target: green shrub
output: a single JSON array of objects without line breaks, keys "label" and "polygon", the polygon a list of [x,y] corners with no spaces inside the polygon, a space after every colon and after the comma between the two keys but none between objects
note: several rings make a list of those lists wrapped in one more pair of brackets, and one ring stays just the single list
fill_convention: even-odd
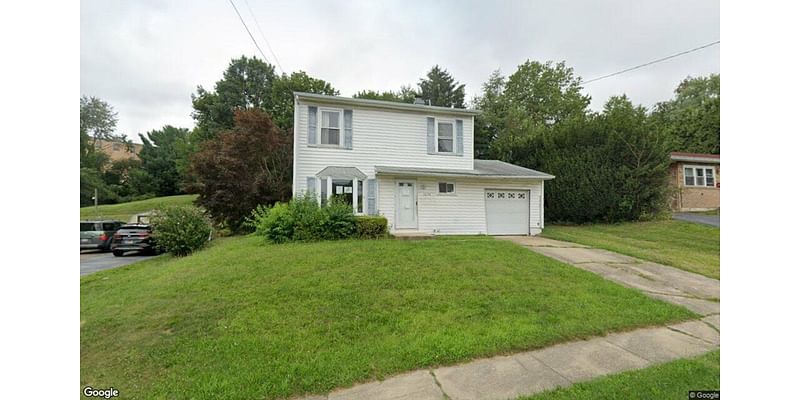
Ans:
[{"label": "green shrub", "polygon": [[321,207],[322,214],[321,223],[322,221],[321,239],[334,240],[349,238],[353,237],[356,232],[356,219],[354,215],[352,206],[339,200],[332,198],[325,207]]},{"label": "green shrub", "polygon": [[293,239],[294,232],[295,220],[290,208],[286,203],[276,203],[269,211],[264,219],[264,234],[267,239],[275,243],[281,243],[289,241]]},{"label": "green shrub", "polygon": [[371,238],[371,239],[384,237],[387,235],[388,227],[388,222],[386,218],[381,216],[358,216],[356,219],[356,236],[360,238]]},{"label": "green shrub", "polygon": [[324,237],[324,216],[316,199],[313,195],[306,195],[302,197],[297,197],[291,200],[288,205],[294,220],[293,240],[300,241],[312,241],[319,240]]},{"label": "green shrub", "polygon": [[277,203],[272,207],[258,206],[245,221],[245,226],[255,231],[256,235],[262,236],[275,243],[281,243],[289,241],[302,241],[335,240],[355,237],[357,233],[356,224],[356,218],[353,214],[352,207],[346,203],[332,199],[327,206],[320,207],[313,196],[305,196],[292,199],[289,203]]},{"label": "green shrub", "polygon": [[178,206],[172,206],[157,210],[150,219],[153,229],[153,239],[157,247],[178,256],[185,256],[204,246],[211,236],[212,229],[210,222],[199,208],[194,207]]}]

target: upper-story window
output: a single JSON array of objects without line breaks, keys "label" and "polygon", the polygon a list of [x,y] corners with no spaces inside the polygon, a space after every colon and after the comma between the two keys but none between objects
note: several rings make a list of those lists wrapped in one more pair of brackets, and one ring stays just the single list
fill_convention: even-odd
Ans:
[{"label": "upper-story window", "polygon": [[320,143],[323,145],[327,145],[340,146],[342,142],[342,125],[343,119],[341,110],[320,109]]},{"label": "upper-story window", "polygon": [[437,151],[440,153],[454,153],[454,125],[452,121],[446,121],[439,120],[437,123]]}]

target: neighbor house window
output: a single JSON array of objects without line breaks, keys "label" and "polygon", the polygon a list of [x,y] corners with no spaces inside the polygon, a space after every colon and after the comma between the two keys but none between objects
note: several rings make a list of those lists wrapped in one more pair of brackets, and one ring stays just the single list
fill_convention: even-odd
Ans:
[{"label": "neighbor house window", "polygon": [[343,118],[341,110],[321,110],[320,115],[321,115],[320,128],[320,143],[323,145],[330,145],[339,146],[341,143],[341,130]]},{"label": "neighbor house window", "polygon": [[454,183],[443,182],[439,182],[438,185],[438,192],[441,194],[450,194],[454,193],[455,189],[455,187]]},{"label": "neighbor house window", "polygon": [[452,153],[454,150],[454,132],[453,123],[444,121],[438,121],[437,126],[437,146],[438,152],[443,153]]},{"label": "neighbor house window", "polygon": [[698,166],[688,166],[684,168],[684,186],[701,187],[715,187],[715,173],[714,168],[710,168]]}]

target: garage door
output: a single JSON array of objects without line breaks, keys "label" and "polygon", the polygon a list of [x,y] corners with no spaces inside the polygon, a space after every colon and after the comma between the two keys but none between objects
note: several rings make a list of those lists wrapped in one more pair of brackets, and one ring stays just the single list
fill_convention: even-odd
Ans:
[{"label": "garage door", "polygon": [[485,192],[487,227],[488,234],[493,235],[522,234],[527,235],[529,232],[529,191],[517,190],[499,190],[487,189]]}]

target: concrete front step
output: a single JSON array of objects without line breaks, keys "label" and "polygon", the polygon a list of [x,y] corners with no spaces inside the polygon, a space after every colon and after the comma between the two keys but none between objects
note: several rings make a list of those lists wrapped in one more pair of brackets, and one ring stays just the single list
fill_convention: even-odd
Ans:
[{"label": "concrete front step", "polygon": [[398,231],[392,234],[395,239],[402,240],[420,240],[433,239],[435,235],[428,233],[424,232],[412,231]]}]

